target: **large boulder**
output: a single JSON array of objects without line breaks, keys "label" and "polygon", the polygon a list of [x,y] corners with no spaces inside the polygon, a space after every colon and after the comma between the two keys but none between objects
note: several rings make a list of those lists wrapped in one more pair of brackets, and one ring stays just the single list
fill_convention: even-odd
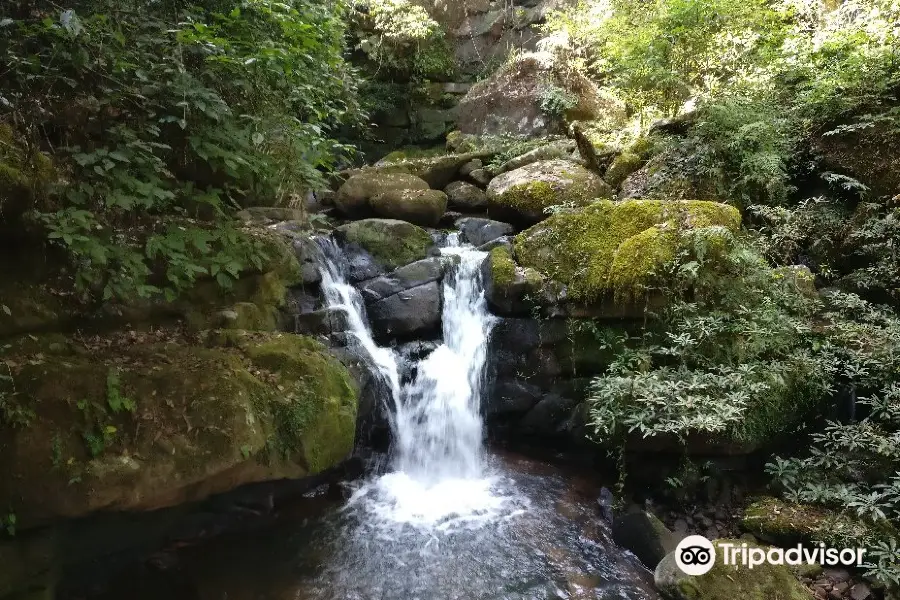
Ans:
[{"label": "large boulder", "polygon": [[[466,211],[472,211],[485,208],[487,205],[487,197],[484,191],[480,188],[467,182],[459,181],[453,181],[444,190],[452,207]],[[465,174],[467,175],[477,169],[472,169]]]},{"label": "large boulder", "polygon": [[579,211],[557,214],[516,236],[514,245],[515,257],[519,265],[531,268],[567,286],[569,297],[576,301],[589,303],[601,300],[607,292],[627,292],[641,287],[657,268],[674,258],[679,243],[678,230],[683,227],[692,228],[720,226],[736,232],[740,226],[740,213],[733,207],[718,203],[699,201],[680,201],[630,200],[622,202],[600,201]]},{"label": "large boulder", "polygon": [[361,283],[358,287],[363,297],[367,303],[375,302],[396,294],[402,291],[439,280],[443,277],[445,269],[444,261],[439,257],[432,257],[403,266],[386,275],[375,278]]},{"label": "large boulder", "polygon": [[375,213],[382,217],[403,220],[419,225],[430,227],[437,226],[447,208],[448,199],[446,193],[436,190],[428,189],[426,190],[392,190],[375,195],[370,200],[370,204]]},{"label": "large boulder", "polygon": [[199,500],[249,483],[314,475],[338,464],[353,452],[358,396],[346,369],[313,339],[290,334],[219,332],[208,335],[205,346],[179,339],[177,331],[160,330],[152,333],[116,334],[78,341],[55,334],[14,338],[0,350],[0,360],[11,379],[0,381],[6,413],[19,416],[0,425],[0,502],[16,514],[19,528],[27,528],[60,519],[76,518],[98,511],[147,511]]},{"label": "large boulder", "polygon": [[367,305],[367,311],[374,332],[379,338],[384,339],[411,336],[415,334],[423,335],[439,331],[441,322],[442,290],[437,280],[429,283],[408,289],[374,302]]},{"label": "large boulder", "polygon": [[[725,183],[713,173],[702,172],[690,167],[696,150],[686,143],[681,142],[670,146],[649,159],[646,163],[635,170],[635,165],[640,165],[633,157],[625,156],[621,162],[607,171],[607,180],[615,185],[614,181],[622,179],[619,197],[625,199],[633,198],[664,199],[668,200],[681,199],[716,200]],[[628,170],[627,176],[621,178]]]},{"label": "large boulder", "polygon": [[663,522],[653,514],[645,510],[634,510],[621,515],[615,516],[612,526],[613,539],[616,544],[629,550],[635,554],[648,569],[654,569],[665,557],[669,553],[675,550],[680,540],[679,536],[667,528]]},{"label": "large boulder", "polygon": [[376,170],[369,170],[354,174],[345,181],[338,190],[334,200],[336,206],[343,214],[354,218],[371,214],[369,202],[373,197],[386,192],[401,190],[429,190],[429,184],[417,176],[402,171],[390,172],[384,172]]},{"label": "large boulder", "polygon": [[499,238],[513,233],[514,229],[512,225],[499,221],[489,219],[474,217],[465,217],[457,220],[455,224],[459,229],[466,241],[477,247],[488,243]]},{"label": "large boulder", "polygon": [[491,308],[502,314],[528,314],[532,308],[540,303],[544,279],[537,271],[531,268],[521,268],[513,261],[509,247],[499,247],[494,249],[489,253],[482,266],[482,277],[485,289],[485,296]]},{"label": "large boulder", "polygon": [[474,160],[488,159],[493,154],[493,150],[485,150],[466,153],[423,156],[403,158],[396,158],[386,157],[368,169],[363,169],[362,172],[397,173],[406,173],[420,178],[426,182],[431,188],[440,190],[445,188],[451,182],[459,178],[463,166]]},{"label": "large boulder", "polygon": [[[730,544],[739,548],[747,542],[743,540],[715,540],[713,543],[716,548],[716,562],[712,569],[704,575],[696,576],[687,575],[676,565],[675,552],[670,553],[657,565],[654,575],[656,586],[662,594],[671,600],[771,600],[776,598],[780,600],[809,600],[810,593],[793,574],[788,566],[764,563],[751,569],[745,566],[724,564],[722,544]],[[748,543],[749,548],[767,548]]]},{"label": "large boulder", "polygon": [[578,164],[567,160],[551,160],[535,162],[500,175],[491,181],[487,190],[489,215],[493,218],[517,223],[534,224],[548,217],[546,211],[550,206],[563,205],[574,207],[585,206],[599,199],[612,198],[613,190],[597,175]]},{"label": "large boulder", "polygon": [[[570,120],[592,120],[609,116],[622,119],[626,113],[621,103],[601,93],[596,86],[585,77],[574,73],[563,74],[554,64],[553,54],[545,52],[524,53],[510,61],[487,79],[475,84],[459,104],[458,129],[465,134],[514,135],[537,137],[562,131],[564,118]],[[552,96],[565,97],[571,105],[564,115],[546,113],[547,98]]]},{"label": "large boulder", "polygon": [[364,219],[338,227],[335,231],[335,235],[342,243],[356,246],[363,249],[388,271],[399,267],[426,258],[435,248],[434,241],[427,231],[406,221],[387,219]]}]

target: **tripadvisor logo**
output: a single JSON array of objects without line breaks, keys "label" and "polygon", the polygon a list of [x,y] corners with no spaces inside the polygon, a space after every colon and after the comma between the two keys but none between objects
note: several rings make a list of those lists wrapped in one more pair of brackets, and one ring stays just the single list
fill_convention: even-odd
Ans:
[{"label": "tripadvisor logo", "polygon": [[750,569],[765,564],[795,566],[805,564],[816,564],[826,566],[862,566],[866,550],[861,548],[830,549],[823,543],[813,547],[806,547],[799,545],[789,548],[766,548],[723,540],[715,545],[703,536],[693,535],[687,537],[678,544],[675,551],[675,560],[679,569],[687,575],[698,576],[708,573],[719,559],[723,565],[741,565]]}]

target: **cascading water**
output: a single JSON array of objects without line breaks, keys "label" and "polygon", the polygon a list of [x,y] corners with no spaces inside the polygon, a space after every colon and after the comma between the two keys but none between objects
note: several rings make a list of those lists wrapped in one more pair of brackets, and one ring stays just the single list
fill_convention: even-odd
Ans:
[{"label": "cascading water", "polygon": [[459,244],[456,234],[450,236],[442,254],[457,265],[450,267],[443,288],[443,343],[416,365],[416,377],[406,385],[400,386],[399,359],[394,350],[377,346],[368,326],[363,302],[357,290],[347,282],[340,250],[331,242],[324,242],[323,287],[329,308],[346,311],[349,331],[391,390],[391,423],[395,439],[393,471],[360,487],[349,502],[350,507],[361,503],[379,520],[386,523],[409,523],[417,526],[451,528],[459,524],[483,523],[497,516],[510,499],[497,491],[498,481],[487,473],[483,453],[483,427],[479,412],[481,387],[488,338],[495,319],[487,310],[479,268],[487,254]]}]

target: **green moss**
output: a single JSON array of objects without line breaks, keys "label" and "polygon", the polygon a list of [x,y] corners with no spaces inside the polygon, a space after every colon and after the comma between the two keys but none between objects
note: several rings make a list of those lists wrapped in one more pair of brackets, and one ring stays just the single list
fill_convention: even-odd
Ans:
[{"label": "green moss", "polygon": [[[688,600],[773,600],[809,600],[809,593],[786,566],[765,564],[750,569],[743,566],[725,565],[721,555],[725,550],[717,549],[718,556],[714,566],[708,573],[697,577],[683,576],[678,579],[677,586],[678,597]],[[714,545],[718,547],[723,543],[730,543],[739,547],[745,542],[741,540],[715,540]]]},{"label": "green moss", "polygon": [[417,147],[409,147],[394,151],[382,158],[379,162],[383,164],[388,164],[400,162],[404,162],[409,160],[433,158],[446,155],[446,150],[442,147],[425,149]]},{"label": "green moss", "polygon": [[27,146],[17,138],[12,128],[4,124],[0,124],[0,220],[6,220],[18,216],[26,209],[34,206],[48,195],[51,187],[58,178],[53,162],[46,154],[27,150]]},{"label": "green moss", "polygon": [[357,244],[367,251],[384,266],[391,270],[418,260],[426,258],[434,243],[427,231],[410,223],[388,219],[366,219],[341,226],[337,231],[349,242]]},{"label": "green moss", "polygon": [[577,207],[585,206],[599,199],[611,197],[613,192],[605,182],[593,173],[584,168],[564,160],[555,159],[535,162],[503,174],[492,181],[487,192],[490,210],[496,211],[501,218],[510,211],[534,221],[543,219],[547,208],[558,205]]},{"label": "green moss", "polygon": [[260,305],[248,302],[243,302],[233,305],[230,310],[236,314],[236,318],[227,320],[221,325],[225,328],[252,331],[275,331],[277,328],[277,312],[272,306]]},{"label": "green moss", "polygon": [[516,265],[512,258],[512,254],[507,246],[501,246],[494,249],[490,252],[490,265],[493,284],[499,289],[505,289],[512,285],[516,279]]},{"label": "green moss", "polygon": [[639,169],[642,165],[644,161],[639,155],[631,152],[625,152],[616,157],[616,158],[606,171],[604,178],[607,183],[616,188],[630,175]]},{"label": "green moss", "polygon": [[764,497],[756,500],[746,508],[741,520],[742,527],[762,539],[785,546],[791,546],[801,542],[807,544],[821,542],[835,546],[853,545],[875,537],[897,537],[897,531],[886,521],[877,526],[865,522],[835,510],[816,506],[793,503],[770,497]]},{"label": "green moss", "polygon": [[621,290],[628,285],[643,281],[663,262],[673,255],[671,236],[680,228],[697,228],[718,225],[734,231],[740,227],[740,216],[737,210],[727,205],[701,201],[677,201],[630,200],[622,202],[600,201],[577,212],[557,214],[515,237],[515,256],[519,264],[535,268],[545,275],[567,285],[574,299],[591,301],[599,299],[605,292]]},{"label": "green moss", "polygon": [[323,346],[309,337],[284,334],[257,344],[246,344],[243,349],[253,364],[276,374],[279,379],[279,392],[273,401],[272,410],[275,419],[276,449],[287,456],[302,459],[310,473],[318,473],[344,459],[353,450],[357,404],[357,397],[346,370],[339,362],[328,354]]}]

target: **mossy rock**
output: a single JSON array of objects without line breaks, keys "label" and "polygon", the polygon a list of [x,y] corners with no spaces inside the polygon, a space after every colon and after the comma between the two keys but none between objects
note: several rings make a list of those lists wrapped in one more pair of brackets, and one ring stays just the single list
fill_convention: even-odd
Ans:
[{"label": "mossy rock", "polygon": [[0,437],[0,502],[17,514],[20,529],[59,519],[80,517],[101,510],[150,510],[198,500],[249,483],[311,475],[335,465],[351,453],[354,441],[357,396],[346,369],[315,340],[290,334],[253,334],[233,331],[210,337],[206,347],[178,337],[174,330],[151,334],[104,336],[85,343],[72,340],[61,343],[58,336],[27,336],[8,342],[0,357],[12,379],[0,383],[0,396],[4,398]]},{"label": "mossy rock", "polygon": [[643,164],[643,159],[637,154],[630,152],[624,152],[615,158],[607,170],[604,176],[604,180],[614,188],[618,188],[625,180],[630,175],[639,169]]},{"label": "mossy rock", "polygon": [[740,228],[740,213],[734,208],[723,204],[701,201],[673,201],[633,200],[617,202],[603,200],[578,211],[557,214],[516,236],[514,244],[515,258],[520,265],[534,268],[546,276],[568,286],[570,296],[577,301],[591,302],[600,300],[607,292],[627,292],[644,284],[655,270],[673,257],[679,237],[677,233],[680,228],[699,228],[719,226],[735,232]]},{"label": "mossy rock", "polygon": [[531,309],[540,304],[543,296],[544,278],[535,269],[519,267],[513,260],[509,246],[500,246],[491,250],[482,267],[482,275],[484,282],[486,299],[495,310],[503,314],[528,314]]},{"label": "mossy rock", "polygon": [[335,230],[336,236],[344,242],[355,244],[367,251],[383,266],[389,270],[426,258],[434,248],[434,242],[428,232],[421,228],[405,221],[390,219],[366,219],[343,225]]},{"label": "mossy rock", "polygon": [[47,208],[41,205],[47,198],[53,185],[60,178],[50,157],[42,152],[28,150],[26,145],[17,136],[15,131],[8,125],[0,123],[0,223],[12,223],[17,221],[26,210]]},{"label": "mossy rock", "polygon": [[[620,199],[638,198],[670,200],[690,200],[694,199],[714,201],[719,199],[722,190],[726,189],[726,183],[715,173],[700,173],[689,167],[697,150],[685,142],[671,142],[667,144],[660,142],[663,147],[642,166],[627,175],[621,184]],[[640,155],[640,151],[633,154]]]},{"label": "mossy rock", "polygon": [[784,546],[792,546],[800,543],[809,544],[821,542],[837,547],[845,546],[875,537],[897,537],[898,533],[894,527],[886,521],[877,526],[865,522],[845,513],[828,508],[790,502],[770,497],[763,497],[755,500],[745,509],[741,521],[742,527],[764,541]]},{"label": "mossy rock", "polygon": [[335,199],[335,206],[344,214],[351,217],[364,216],[371,213],[369,205],[369,200],[376,195],[393,190],[425,190],[430,189],[428,183],[416,176],[402,170],[389,172],[380,170],[368,170],[357,172],[347,179],[338,190]]},{"label": "mossy rock", "polygon": [[418,147],[409,147],[397,150],[391,152],[379,160],[375,165],[387,165],[419,159],[429,159],[447,155],[447,151],[444,147],[430,148],[427,149]]},{"label": "mossy rock", "polygon": [[[674,551],[667,555],[656,568],[654,577],[657,588],[670,600],[809,600],[810,594],[806,587],[800,583],[788,566],[764,564],[753,568],[724,564],[722,544],[732,544],[739,547],[746,541],[722,539],[713,541],[717,555],[715,564],[709,572],[700,576],[690,576],[683,573],[676,564]],[[749,543],[749,547],[766,548]]]},{"label": "mossy rock", "polygon": [[548,217],[546,210],[553,206],[583,207],[601,198],[611,198],[614,192],[599,176],[576,163],[564,160],[537,161],[501,175],[492,180],[487,189],[489,216],[498,220],[530,224],[536,223]]},{"label": "mossy rock", "polygon": [[486,150],[455,154],[449,154],[427,157],[409,158],[405,160],[388,162],[381,161],[374,166],[363,170],[362,172],[375,172],[387,174],[406,174],[421,178],[433,189],[442,190],[450,183],[459,177],[462,166],[475,159],[489,159],[493,153]]},{"label": "mossy rock", "polygon": [[376,214],[382,217],[403,220],[418,225],[432,227],[437,226],[447,209],[448,197],[443,191],[429,189],[427,190],[393,190],[373,196],[370,200],[370,204]]}]

